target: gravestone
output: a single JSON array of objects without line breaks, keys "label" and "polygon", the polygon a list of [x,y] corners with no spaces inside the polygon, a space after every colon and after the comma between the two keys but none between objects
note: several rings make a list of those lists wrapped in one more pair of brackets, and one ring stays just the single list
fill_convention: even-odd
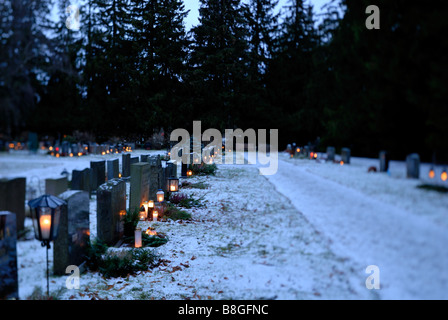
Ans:
[{"label": "gravestone", "polygon": [[131,167],[130,190],[130,196],[129,207],[131,214],[135,209],[139,209],[141,207],[142,203],[149,200],[150,169],[150,164],[145,162],[139,162],[141,163],[132,164]]},{"label": "gravestone", "polygon": [[161,160],[158,156],[154,156],[156,157],[149,157],[148,159],[150,167],[149,168],[149,199],[155,201],[156,199],[156,194],[158,190],[158,189],[162,187],[163,171]]},{"label": "gravestone", "polygon": [[308,157],[309,156],[310,148],[309,146],[304,146],[303,150],[303,154],[306,156],[304,157]]},{"label": "gravestone", "polygon": [[107,160],[107,179],[109,180],[120,177],[119,176],[119,159],[114,159],[110,160]]},{"label": "gravestone", "polygon": [[90,178],[91,190],[94,194],[100,185],[105,183],[105,174],[106,176],[105,167],[105,162],[106,161],[103,160],[99,161],[90,161],[90,171],[91,175]]},{"label": "gravestone", "polygon": [[140,155],[140,162],[148,162],[148,156],[150,155]]},{"label": "gravestone", "polygon": [[182,178],[186,178],[187,177],[188,165],[188,164],[182,162],[181,165],[181,176]]},{"label": "gravestone", "polygon": [[335,159],[335,148],[331,146],[328,146],[327,149],[326,154],[327,152],[327,161],[329,161],[333,162]]},{"label": "gravestone", "polygon": [[29,132],[28,137],[28,148],[31,153],[37,153],[37,152],[39,145],[37,133],[33,132]]},{"label": "gravestone", "polygon": [[168,161],[166,167],[166,178],[173,177],[177,178],[177,165],[175,161],[171,160],[172,161]]},{"label": "gravestone", "polygon": [[26,185],[26,178],[21,177],[19,178],[15,178],[7,179],[9,178],[0,179],[0,211],[9,211],[15,213],[15,219],[17,224],[16,231],[19,232],[24,229],[25,213],[25,207]]},{"label": "gravestone", "polygon": [[137,157],[131,157],[130,160],[130,164],[132,167],[132,164],[139,163],[139,158]]},{"label": "gravestone", "polygon": [[129,178],[130,176],[130,158],[131,158],[130,154],[122,154],[122,177],[125,178]]},{"label": "gravestone", "polygon": [[102,185],[97,189],[97,238],[109,245],[115,245],[122,235],[123,229],[120,213],[126,210],[126,182],[120,179],[113,179]]},{"label": "gravestone", "polygon": [[0,300],[13,299],[19,299],[18,290],[18,280],[17,257],[17,228],[16,216],[14,213],[7,211],[0,211]]},{"label": "gravestone", "polygon": [[91,189],[90,180],[91,171],[90,168],[86,168],[82,170],[74,170],[72,171],[71,190],[81,190],[86,191],[90,194]]},{"label": "gravestone", "polygon": [[351,152],[349,148],[342,148],[341,151],[341,161],[345,162],[343,163],[346,164],[350,164],[350,156]]},{"label": "gravestone", "polygon": [[72,152],[74,156],[77,156],[78,152],[80,152],[80,151],[77,144],[72,144],[71,147],[71,154]]},{"label": "gravestone", "polygon": [[414,153],[409,155],[406,157],[406,161],[407,175],[406,173],[407,178],[412,178],[419,179],[420,171],[420,158],[418,154]]},{"label": "gravestone", "polygon": [[60,177],[62,178],[50,179],[45,179],[45,194],[49,194],[54,196],[58,196],[60,194],[64,192],[68,189],[68,182],[67,177]]},{"label": "gravestone", "polygon": [[58,236],[54,241],[54,274],[59,275],[65,275],[66,268],[70,265],[75,265],[79,267],[84,262],[90,233],[89,220],[89,196],[88,192],[77,190],[71,190],[58,195],[62,200],[66,201],[66,205],[62,205],[59,225]]},{"label": "gravestone", "polygon": [[389,156],[387,152],[385,151],[381,151],[379,154],[379,163],[380,161],[379,170],[381,172],[387,172],[389,167]]},{"label": "gravestone", "polygon": [[98,144],[96,143],[92,143],[91,145],[90,143],[89,149],[89,153],[92,154],[97,154]]},{"label": "gravestone", "polygon": [[61,153],[62,155],[67,156],[69,154],[70,144],[68,141],[63,141],[61,145]]}]

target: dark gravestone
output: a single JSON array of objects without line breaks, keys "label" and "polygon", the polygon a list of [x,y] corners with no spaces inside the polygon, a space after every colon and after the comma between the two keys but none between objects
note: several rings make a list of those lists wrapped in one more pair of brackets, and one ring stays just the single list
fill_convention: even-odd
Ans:
[{"label": "dark gravestone", "polygon": [[162,188],[163,170],[160,158],[158,156],[156,157],[150,157],[149,160],[150,167],[149,170],[149,199],[152,200],[156,201],[156,194],[158,190],[158,189]]},{"label": "dark gravestone", "polygon": [[131,158],[130,154],[122,154],[122,176],[123,178],[127,178],[130,177],[130,158]]},{"label": "dark gravestone", "polygon": [[341,151],[341,162],[342,160],[344,164],[350,164],[350,161],[351,153],[349,148],[342,148]]},{"label": "dark gravestone", "polygon": [[139,162],[141,163],[132,164],[131,167],[130,190],[130,196],[129,207],[131,214],[135,209],[139,209],[144,202],[149,200],[149,194],[150,172],[150,164],[145,162]]},{"label": "dark gravestone", "polygon": [[303,155],[304,153],[305,157],[308,157],[310,152],[310,147],[308,146],[304,146],[303,151]]},{"label": "dark gravestone", "polygon": [[407,175],[406,173],[407,178],[412,178],[419,179],[420,171],[420,159],[418,154],[414,153],[407,156],[406,161]]},{"label": "dark gravestone", "polygon": [[177,163],[173,160],[171,160],[167,162],[167,169],[168,167],[167,175],[168,173],[167,177],[173,177],[177,178],[178,177],[177,170]]},{"label": "dark gravestone", "polygon": [[59,275],[65,275],[67,266],[74,265],[79,267],[85,260],[90,233],[89,220],[89,196],[88,192],[76,190],[67,191],[59,195],[59,198],[65,200],[67,204],[61,207],[60,223],[59,225],[58,236],[54,241],[54,274]]},{"label": "dark gravestone", "polygon": [[187,177],[188,165],[187,163],[183,163],[182,161],[181,168],[181,177],[183,178]]},{"label": "dark gravestone", "polygon": [[97,238],[103,241],[109,245],[114,245],[122,235],[123,232],[120,213],[126,210],[126,182],[120,179],[113,179],[100,186],[97,190]]},{"label": "dark gravestone", "polygon": [[328,147],[327,148],[327,152],[326,150],[327,156],[327,161],[329,161],[333,162],[335,159],[335,148],[331,146],[330,146]]},{"label": "dark gravestone", "polygon": [[132,164],[139,163],[139,158],[137,157],[131,157],[130,160],[130,164],[132,167]]},{"label": "dark gravestone", "polygon": [[91,181],[90,182],[91,186],[91,190],[94,194],[96,192],[97,188],[101,185],[105,183],[105,173],[106,175],[105,168],[105,161],[103,160],[101,161],[92,161],[90,162],[90,166],[91,172],[90,170],[91,178],[90,176]]},{"label": "dark gravestone", "polygon": [[74,170],[72,171],[71,190],[81,190],[86,191],[90,194],[91,189],[90,182],[90,168],[86,168],[83,170]]},{"label": "dark gravestone", "polygon": [[50,195],[57,196],[62,193],[68,190],[68,184],[67,177],[61,177],[63,178],[50,179],[46,179],[45,182],[45,193]]},{"label": "dark gravestone", "polygon": [[109,180],[120,177],[119,176],[119,159],[114,159],[110,160],[107,160],[107,179]]},{"label": "dark gravestone", "polygon": [[17,227],[16,216],[14,213],[6,211],[0,211],[0,300],[13,299],[19,299],[18,290],[18,281],[17,258],[17,249],[16,245],[17,241]]},{"label": "dark gravestone", "polygon": [[67,141],[63,141],[61,145],[61,151],[62,155],[67,156],[69,154],[70,148],[70,143]]},{"label": "dark gravestone", "polygon": [[389,167],[389,157],[387,152],[385,151],[381,151],[379,154],[379,163],[380,161],[379,170],[381,172],[387,172]]},{"label": "dark gravestone", "polygon": [[0,179],[0,211],[9,211],[15,213],[15,218],[17,225],[17,232],[24,230],[25,210],[26,182],[26,178],[22,177],[24,178]]},{"label": "dark gravestone", "polygon": [[28,137],[28,147],[29,151],[33,153],[37,153],[37,152],[39,145],[37,133],[31,132],[29,132]]},{"label": "dark gravestone", "polygon": [[148,162],[148,156],[150,155],[140,155],[140,162]]}]

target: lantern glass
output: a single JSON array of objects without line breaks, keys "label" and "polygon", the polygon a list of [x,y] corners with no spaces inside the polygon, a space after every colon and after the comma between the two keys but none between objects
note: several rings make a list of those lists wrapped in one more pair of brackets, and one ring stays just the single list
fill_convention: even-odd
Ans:
[{"label": "lantern glass", "polygon": [[169,178],[168,181],[168,188],[169,192],[178,192],[179,188],[179,179],[175,178]]},{"label": "lantern glass", "polygon": [[144,221],[146,219],[147,213],[147,212],[144,205],[142,205],[140,209],[139,215],[139,219],[142,221]]},{"label": "lantern glass", "polygon": [[148,208],[150,209],[154,208],[154,201],[153,200],[149,200],[148,203]]},{"label": "lantern glass", "polygon": [[156,194],[158,203],[159,202],[163,202],[164,200],[164,193],[160,188],[159,190]]},{"label": "lantern glass", "polygon": [[31,200],[27,203],[29,204],[32,217],[35,236],[36,239],[42,241],[47,242],[51,241],[57,237],[60,219],[61,211],[61,206],[66,203],[66,202],[56,197],[49,195],[44,195],[36,199]]}]

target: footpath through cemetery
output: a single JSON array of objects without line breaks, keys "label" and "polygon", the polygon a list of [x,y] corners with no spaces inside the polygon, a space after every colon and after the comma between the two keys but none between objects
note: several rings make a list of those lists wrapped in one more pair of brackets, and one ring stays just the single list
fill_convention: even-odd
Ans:
[{"label": "footpath through cemetery", "polygon": [[[448,263],[446,247],[448,240],[448,180],[445,166],[420,162],[419,154],[411,154],[402,161],[390,161],[386,151],[379,151],[377,159],[356,157],[348,148],[336,149],[329,145],[323,153],[311,145],[299,146],[290,143],[278,153],[278,172],[273,175],[260,175],[261,166],[247,151],[240,153],[214,149],[213,157],[199,160],[195,154],[189,154],[191,164],[173,161],[170,149],[151,150],[137,149],[134,144],[113,145],[81,144],[42,145],[33,151],[12,142],[0,156],[0,299],[123,300],[231,300],[273,299],[286,300],[321,299],[448,299],[448,277],[443,269]],[[213,160],[227,157],[241,160],[232,164],[215,164]]]}]

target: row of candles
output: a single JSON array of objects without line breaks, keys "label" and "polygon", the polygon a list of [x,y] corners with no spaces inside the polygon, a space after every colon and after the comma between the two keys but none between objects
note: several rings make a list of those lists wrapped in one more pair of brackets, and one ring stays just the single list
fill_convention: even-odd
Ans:
[{"label": "row of candles", "polygon": [[[152,200],[146,201],[142,204],[141,209],[139,215],[139,220],[143,221],[147,220],[152,213],[152,222],[158,222],[159,212],[162,212],[163,208],[163,203],[165,199],[165,194],[163,190],[159,189],[156,195],[157,204]],[[168,181],[168,190],[171,192],[177,192],[179,189],[179,179],[172,177],[167,179]],[[134,247],[138,248],[142,247],[142,230],[138,226],[135,230],[135,234],[134,236],[135,240]],[[156,232],[148,229],[146,233],[149,235],[155,235]]]}]

